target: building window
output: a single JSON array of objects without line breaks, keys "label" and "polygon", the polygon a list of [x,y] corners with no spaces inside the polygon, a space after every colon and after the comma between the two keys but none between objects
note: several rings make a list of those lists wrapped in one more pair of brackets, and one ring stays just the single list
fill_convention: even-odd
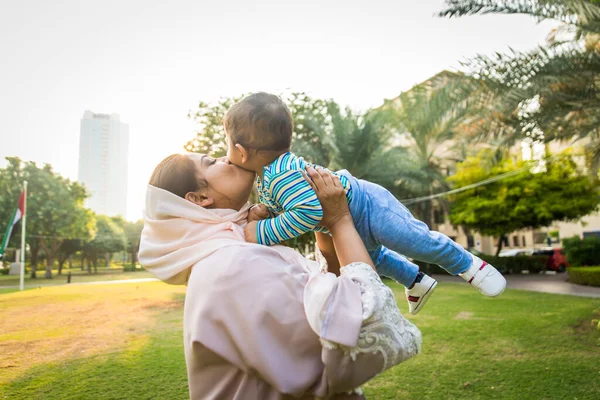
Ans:
[{"label": "building window", "polygon": [[519,240],[518,236],[513,236],[513,245],[514,247],[518,247],[519,245]]},{"label": "building window", "polygon": [[534,236],[533,239],[535,244],[544,244],[546,243],[547,233],[545,232],[534,232]]},{"label": "building window", "polygon": [[509,240],[507,236],[503,236],[503,245],[507,247],[509,246]]},{"label": "building window", "polygon": [[583,236],[584,238],[591,237],[600,237],[600,231],[589,231],[587,232],[583,232]]},{"label": "building window", "polygon": [[472,235],[467,235],[467,248],[471,248],[475,247],[475,243],[474,238]]},{"label": "building window", "polygon": [[442,210],[436,209],[435,208],[433,218],[434,216],[434,223],[437,224],[442,224],[445,222],[444,213]]},{"label": "building window", "polygon": [[526,237],[524,236],[522,236],[522,244],[525,248],[526,244]]}]

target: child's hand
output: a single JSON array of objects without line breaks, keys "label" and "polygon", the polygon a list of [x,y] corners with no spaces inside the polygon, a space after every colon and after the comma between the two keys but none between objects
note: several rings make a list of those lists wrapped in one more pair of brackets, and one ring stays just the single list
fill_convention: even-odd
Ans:
[{"label": "child's hand", "polygon": [[246,241],[246,242],[253,243],[258,243],[256,232],[257,227],[257,223],[256,221],[252,221],[247,224],[244,228],[244,233]]},{"label": "child's hand", "polygon": [[249,222],[262,220],[266,219],[270,217],[270,214],[267,207],[265,205],[261,204],[254,204],[250,209],[248,213],[248,220]]}]

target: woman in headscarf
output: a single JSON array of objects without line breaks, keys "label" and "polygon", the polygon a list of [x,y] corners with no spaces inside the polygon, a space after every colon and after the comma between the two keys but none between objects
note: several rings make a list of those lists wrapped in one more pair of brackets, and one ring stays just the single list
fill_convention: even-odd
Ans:
[{"label": "woman in headscarf", "polygon": [[249,217],[260,218],[260,208],[251,209],[247,201],[255,178],[254,173],[238,168],[227,161],[197,154],[176,154],[168,157],[157,166],[148,185],[139,261],[164,282],[188,285],[184,311],[184,346],[191,399],[312,399],[316,398],[363,399],[359,386],[380,373],[420,352],[421,335],[416,327],[401,316],[392,293],[381,281],[363,244],[354,227],[339,179],[325,171],[307,170],[324,211],[322,223],[331,232],[338,258],[332,260],[330,249],[321,249],[330,267],[307,259],[292,249],[282,246],[268,247],[245,242],[243,228]]}]

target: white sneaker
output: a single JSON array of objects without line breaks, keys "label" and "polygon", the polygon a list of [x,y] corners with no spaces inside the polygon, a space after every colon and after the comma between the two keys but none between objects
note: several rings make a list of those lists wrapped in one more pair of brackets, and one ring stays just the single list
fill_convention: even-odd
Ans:
[{"label": "white sneaker", "polygon": [[480,292],[486,296],[493,297],[498,296],[504,292],[506,285],[506,280],[498,270],[491,265],[472,254],[473,262],[469,269],[460,275],[465,280],[473,286],[479,289]]},{"label": "white sneaker", "polygon": [[412,289],[405,288],[407,299],[409,306],[409,312],[415,316],[422,308],[425,304],[432,293],[438,284],[436,280],[432,278],[427,275],[423,274],[421,280],[415,283]]}]

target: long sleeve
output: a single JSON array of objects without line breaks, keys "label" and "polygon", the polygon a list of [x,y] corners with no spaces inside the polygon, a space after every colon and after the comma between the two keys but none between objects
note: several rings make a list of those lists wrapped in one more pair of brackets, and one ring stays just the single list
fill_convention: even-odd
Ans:
[{"label": "long sleeve", "polygon": [[[400,314],[392,291],[382,283],[380,278],[367,264],[355,263],[341,269],[341,276],[337,280],[332,274],[322,273],[311,278],[305,291],[305,308],[308,320],[314,331],[320,336],[323,347],[322,359],[324,363],[329,390],[336,392],[353,390],[376,375],[412,357],[420,352],[422,339],[420,331]],[[362,311],[357,334],[352,330],[353,324],[343,317],[338,307],[345,307],[348,300],[348,286],[359,287]]]},{"label": "long sleeve", "polygon": [[299,170],[288,170],[273,176],[270,180],[270,194],[272,199],[282,207],[284,211],[274,218],[259,221],[257,225],[257,238],[259,244],[268,245],[273,245],[313,230],[318,226],[323,216],[323,211],[320,203],[314,191]]}]

